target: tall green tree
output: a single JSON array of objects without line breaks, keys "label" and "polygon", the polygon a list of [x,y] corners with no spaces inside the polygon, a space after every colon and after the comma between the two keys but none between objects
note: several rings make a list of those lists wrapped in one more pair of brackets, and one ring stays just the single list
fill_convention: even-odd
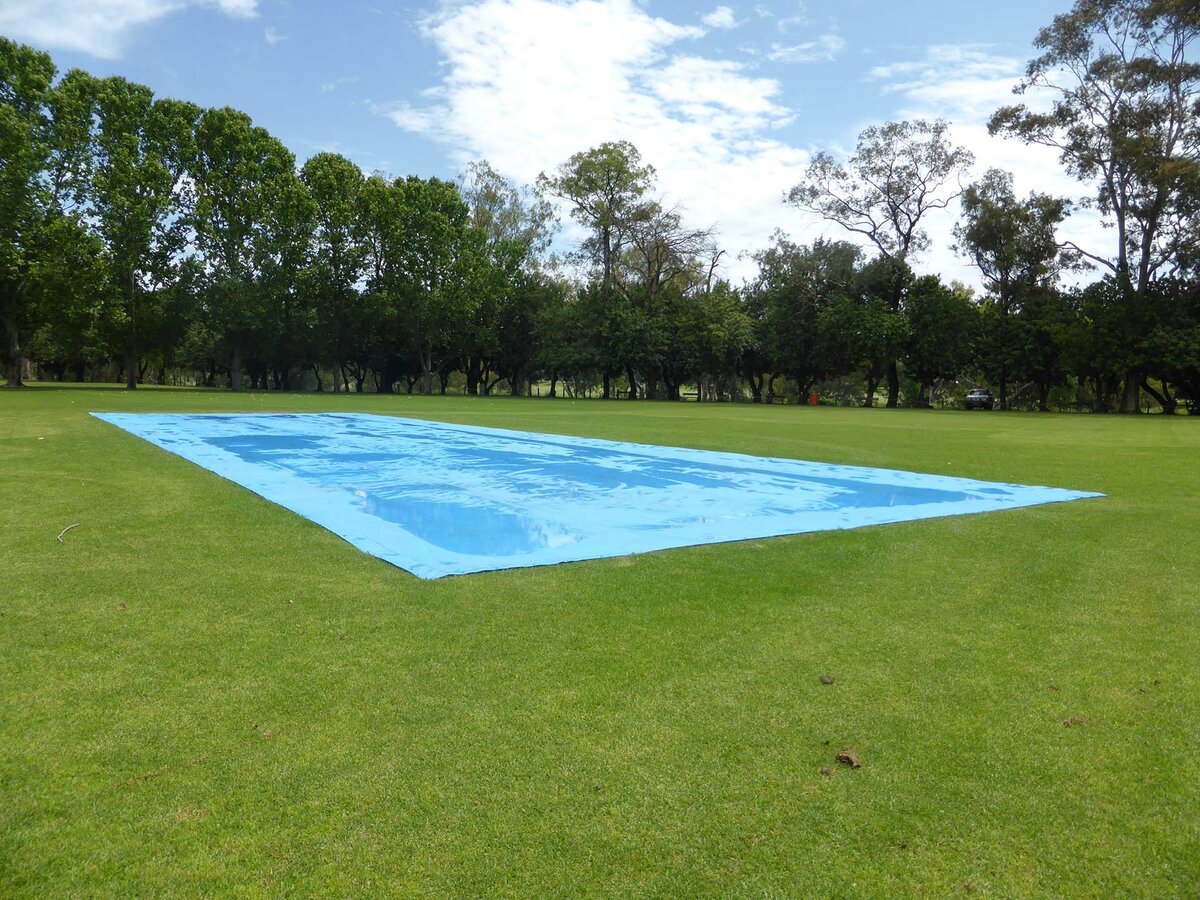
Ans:
[{"label": "tall green tree", "polygon": [[1016,371],[1020,377],[1029,379],[1037,388],[1039,411],[1048,412],[1050,393],[1055,386],[1065,383],[1067,373],[1064,363],[1063,349],[1065,336],[1073,321],[1074,313],[1064,293],[1049,285],[1027,295],[1016,318],[1020,330],[1021,346]]},{"label": "tall green tree", "polygon": [[113,335],[120,330],[119,304],[112,301],[105,249],[99,237],[72,215],[61,215],[53,218],[38,236],[38,251],[28,273],[27,299],[39,327],[27,345],[30,356],[64,379],[70,370],[77,381],[84,381],[88,365],[100,366],[106,361],[113,346]]},{"label": "tall green tree", "polygon": [[391,181],[373,177],[364,186],[364,237],[367,248],[367,291],[384,312],[385,334],[375,366],[382,390],[388,390],[403,370],[413,366],[419,374],[422,393],[432,393],[434,376],[449,362],[461,355],[462,336],[489,275],[485,234],[468,223],[468,210],[455,183],[435,178],[425,179],[412,176]]},{"label": "tall green tree", "polygon": [[473,305],[462,336],[468,394],[479,394],[481,385],[486,389],[485,368],[512,370],[512,361],[522,354],[509,344],[516,322],[532,322],[537,310],[522,308],[524,304],[539,305],[544,295],[539,277],[529,277],[542,270],[542,259],[549,246],[555,223],[554,209],[537,188],[520,188],[496,170],[484,159],[468,165],[458,182],[460,193],[468,209],[468,223],[485,237],[484,250],[490,272],[482,273],[489,283]]},{"label": "tall green tree", "polygon": [[1154,305],[1157,309],[1156,321],[1147,332],[1144,342],[1149,373],[1161,382],[1157,389],[1148,383],[1144,385],[1160,404],[1164,413],[1173,413],[1182,399],[1190,415],[1200,415],[1200,284],[1194,280],[1162,279],[1152,289]]},{"label": "tall green tree", "polygon": [[[771,376],[784,375],[793,379],[802,396],[829,371],[830,359],[822,347],[820,317],[825,310],[852,290],[862,250],[850,242],[819,239],[810,245],[799,245],[777,231],[770,247],[754,256],[759,268],[757,276],[748,288],[749,306],[758,324],[758,346],[764,366]],[[768,401],[772,395],[771,379],[767,386]]]},{"label": "tall green tree", "polygon": [[293,174],[280,178],[267,210],[267,218],[256,246],[260,285],[266,301],[265,317],[260,335],[259,362],[273,377],[277,389],[286,390],[297,380],[302,369],[313,364],[319,355],[316,339],[317,311],[312,292],[316,206],[304,182]]},{"label": "tall green tree", "polygon": [[323,151],[307,160],[300,173],[314,205],[314,254],[311,285],[316,300],[317,334],[316,348],[321,361],[329,364],[333,370],[335,392],[340,386],[340,372],[346,360],[354,356],[357,339],[355,323],[361,320],[359,281],[364,275],[367,259],[367,247],[363,238],[363,189],[365,179],[359,167],[344,156]]},{"label": "tall green tree", "polygon": [[91,122],[85,203],[86,215],[103,241],[113,296],[119,299],[117,339],[129,390],[137,387],[143,335],[153,332],[161,294],[170,286],[190,236],[186,223],[183,188],[193,129],[200,110],[194,105],[171,100],[155,100],[151,89],[116,76],[98,80],[76,70],[67,77],[72,86],[90,99],[85,109]]},{"label": "tall green tree", "polygon": [[625,367],[630,400],[639,397],[639,373],[643,381],[642,394],[649,399],[657,395],[660,377],[668,382],[668,396],[675,400],[678,391],[678,377],[666,377],[667,368],[687,370],[687,363],[670,359],[674,348],[681,346],[679,331],[688,322],[695,319],[695,310],[689,308],[710,291],[714,272],[722,255],[712,240],[711,229],[695,229],[685,226],[678,210],[664,209],[657,200],[647,203],[631,230],[628,246],[618,262],[618,281],[625,304],[625,319],[629,333],[626,341],[630,349]]},{"label": "tall green tree", "polygon": [[969,291],[959,285],[946,286],[935,276],[926,276],[913,281],[906,298],[905,315],[908,322],[908,337],[905,345],[904,360],[906,372],[916,380],[919,387],[916,406],[928,406],[932,398],[931,389],[936,381],[956,378],[969,362],[978,325],[978,312]]},{"label": "tall green tree", "polygon": [[[1096,186],[1093,201],[1113,226],[1114,246],[1072,248],[1114,276],[1125,304],[1139,307],[1155,278],[1171,271],[1180,259],[1194,253],[1200,238],[1200,70],[1193,48],[1200,31],[1200,6],[1179,0],[1077,0],[1070,11],[1058,15],[1033,41],[1039,54],[1030,62],[1018,91],[1050,92],[1054,99],[1049,112],[1013,104],[995,112],[989,130],[1057,150],[1066,169],[1079,180]],[[1134,366],[1124,372],[1121,412],[1137,412],[1143,373]]]},{"label": "tall green tree", "polygon": [[[961,177],[974,161],[971,152],[950,142],[947,122],[914,120],[869,127],[860,134],[855,152],[841,165],[825,152],[816,154],[803,179],[788,192],[787,201],[869,241],[892,269],[893,282],[888,300],[893,315],[901,312],[905,272],[912,257],[929,246],[929,239],[921,224],[932,211],[944,209],[962,193]],[[897,406],[899,391],[897,360],[887,360],[888,407]]]},{"label": "tall green tree", "polygon": [[270,299],[264,289],[264,265],[278,253],[278,243],[287,237],[288,229],[276,227],[286,221],[275,215],[280,205],[292,202],[299,185],[292,154],[264,129],[254,126],[248,115],[229,108],[205,110],[199,117],[195,130],[194,153],[189,167],[194,193],[191,219],[197,247],[209,264],[210,278],[204,301],[213,332],[221,339],[228,359],[231,389],[241,391],[244,355],[264,328]]},{"label": "tall green tree", "polygon": [[643,162],[637,147],[626,141],[604,143],[589,150],[576,153],[560,166],[553,176],[540,175],[537,182],[539,189],[568,203],[573,217],[591,233],[583,246],[586,254],[598,264],[601,272],[600,287],[605,300],[609,299],[614,289],[614,271],[618,257],[631,240],[636,225],[652,213],[653,201],[647,196],[654,186],[655,167]]},{"label": "tall green tree", "polygon": [[557,397],[559,381],[568,382],[599,368],[594,356],[594,346],[587,338],[583,320],[583,304],[579,302],[575,285],[565,279],[549,279],[545,302],[538,311],[535,323],[537,351],[537,366],[549,383],[548,397]]},{"label": "tall green tree", "polygon": [[469,227],[467,208],[455,184],[435,178],[425,179],[410,177],[403,182],[403,271],[404,317],[411,346],[416,354],[421,373],[423,394],[432,394],[434,373],[454,350],[466,321],[471,317],[471,306],[479,301],[481,283],[487,278],[487,258],[483,233]]},{"label": "tall green tree", "polygon": [[629,348],[633,334],[628,325],[631,319],[626,297],[618,296],[617,269],[622,254],[630,244],[637,229],[660,209],[651,196],[655,175],[654,167],[644,162],[637,148],[627,141],[605,143],[573,155],[550,176],[541,173],[537,182],[540,191],[568,203],[571,215],[589,232],[581,248],[581,257],[598,268],[595,315],[587,317],[593,320],[604,366],[603,377],[603,397],[610,397],[612,376],[630,368],[631,355],[620,350]]},{"label": "tall green tree", "polygon": [[[704,385],[728,385],[731,396],[740,393],[738,378],[742,370],[745,351],[752,344],[754,323],[747,313],[739,295],[725,280],[710,285],[681,311],[682,328],[685,345],[690,351],[677,354],[683,363],[691,363],[692,369],[688,374],[698,385],[698,399],[704,399]],[[679,381],[675,380],[671,399],[678,399]]]},{"label": "tall green tree", "polygon": [[1057,243],[1056,230],[1066,216],[1066,202],[1037,192],[1022,201],[1017,198],[1011,173],[990,168],[981,179],[968,187],[961,198],[962,219],[954,229],[958,250],[969,258],[982,275],[987,292],[987,314],[982,321],[980,361],[986,374],[998,384],[1000,410],[1008,409],[1008,387],[1018,365],[1024,342],[1014,318],[1031,298],[1039,297],[1056,283],[1060,272],[1072,262],[1072,256]]},{"label": "tall green tree", "polygon": [[0,317],[5,337],[5,378],[8,387],[22,386],[22,335],[33,326],[28,305],[31,267],[36,263],[39,242],[52,214],[52,192],[46,182],[52,151],[51,95],[56,69],[49,55],[0,37]]}]

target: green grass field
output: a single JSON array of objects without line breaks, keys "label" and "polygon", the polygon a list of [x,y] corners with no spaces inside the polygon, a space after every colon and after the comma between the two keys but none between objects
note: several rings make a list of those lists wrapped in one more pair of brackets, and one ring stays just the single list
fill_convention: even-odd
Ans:
[{"label": "green grass field", "polygon": [[[244,394],[32,387],[0,398],[0,896],[185,894],[898,896],[915,894],[1197,896],[1200,874],[1200,420],[496,399]],[[964,517],[681,550],[424,582],[362,553],[310,522],[85,414],[89,411],[321,411],[335,408],[1103,491],[1108,498]],[[834,758],[851,747],[865,765],[852,771]]]}]

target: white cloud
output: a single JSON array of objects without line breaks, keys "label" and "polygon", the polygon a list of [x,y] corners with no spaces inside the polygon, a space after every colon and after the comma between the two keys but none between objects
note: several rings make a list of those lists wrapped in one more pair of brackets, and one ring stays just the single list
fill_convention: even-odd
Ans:
[{"label": "white cloud", "polygon": [[354,84],[360,82],[360,76],[343,76],[320,84],[320,92],[325,94],[334,92],[342,87]]},{"label": "white cloud", "polygon": [[[1067,174],[1053,150],[989,135],[986,122],[998,107],[1020,101],[1038,108],[1047,104],[1048,97],[1031,92],[1014,99],[1012,89],[1023,73],[1025,61],[992,53],[987,45],[938,45],[929,47],[921,58],[875,66],[867,77],[880,83],[882,93],[899,99],[893,118],[943,118],[951,123],[951,140],[973,152],[977,161],[971,176],[978,177],[988,168],[997,167],[1013,172],[1016,190],[1022,195],[1034,190],[1056,196],[1076,198],[1088,194],[1090,189]],[[956,205],[931,219],[928,229],[934,245],[916,268],[977,285],[978,273],[952,251],[952,229],[960,213]],[[1082,246],[1104,248],[1112,243],[1111,233],[1103,228],[1099,214],[1089,210],[1077,210],[1060,229],[1060,238],[1074,240]]]},{"label": "white cloud", "polygon": [[273,46],[283,41],[287,40],[287,36],[283,35],[275,26],[271,26],[265,29],[264,37],[267,43]]},{"label": "white cloud", "polygon": [[844,39],[838,34],[831,32],[819,35],[816,39],[792,45],[773,44],[767,55],[770,60],[778,62],[795,63],[804,63],[832,61],[846,46]]},{"label": "white cloud", "polygon": [[214,6],[227,15],[238,18],[254,18],[257,14],[257,8],[258,0],[201,0],[201,5]]},{"label": "white cloud", "polygon": [[[791,112],[779,103],[780,85],[775,79],[751,76],[740,63],[700,56],[690,42],[703,32],[651,16],[631,0],[481,0],[426,19],[422,31],[443,56],[445,76],[425,104],[399,103],[384,110],[399,127],[447,144],[459,162],[484,156],[509,177],[528,184],[542,171],[551,171],[572,154],[607,141],[630,140],[656,169],[667,204],[680,204],[694,226],[716,225],[722,245],[735,253],[764,246],[774,227],[800,227],[802,217],[782,204],[782,193],[802,175],[808,154],[775,138],[773,129],[791,120]],[[751,266],[729,262],[734,275],[747,275]]]},{"label": "white cloud", "polygon": [[786,32],[797,27],[809,24],[811,20],[806,4],[802,2],[798,4],[798,9],[794,14],[780,18],[777,22],[777,29],[781,32]]},{"label": "white cloud", "polygon": [[736,27],[740,24],[737,20],[732,9],[728,6],[717,6],[713,11],[702,17],[701,22],[708,27],[718,29],[731,29]]},{"label": "white cloud", "polygon": [[191,5],[214,7],[225,15],[237,18],[253,18],[257,12],[257,0],[34,0],[0,0],[0,33],[47,48],[73,50],[104,58],[118,57],[129,32]]}]

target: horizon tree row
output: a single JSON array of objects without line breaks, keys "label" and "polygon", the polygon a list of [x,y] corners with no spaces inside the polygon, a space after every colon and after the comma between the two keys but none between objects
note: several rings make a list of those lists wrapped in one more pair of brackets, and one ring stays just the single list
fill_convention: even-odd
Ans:
[{"label": "horizon tree row", "polygon": [[[845,162],[820,153],[785,197],[853,238],[798,244],[780,232],[753,257],[758,273],[739,288],[718,275],[723,254],[709,229],[691,228],[658,198],[654,170],[627,141],[610,142],[576,154],[528,188],[517,187],[481,160],[455,180],[366,174],[344,156],[321,152],[298,166],[292,152],[243,113],[155,97],[147,86],[72,70],[60,77],[49,55],[0,37],[0,304],[7,385],[20,386],[25,360],[53,378],[118,377],[130,388],[174,374],[197,384],[258,388],[396,391],[528,392],[536,382],[575,395],[594,387],[603,398],[678,399],[692,386],[699,399],[773,400],[848,381],[865,404],[882,389],[888,406],[925,404],[954,380],[995,385],[1003,409],[1014,395],[1048,409],[1054,389],[1070,383],[1098,409],[1137,410],[1144,391],[1165,411],[1200,407],[1200,127],[1200,71],[1188,56],[1200,22],[1193,6],[1149,0],[1082,1],[1041,32],[1022,89],[1039,88],[1056,96],[1049,113],[1013,105],[994,114],[992,132],[1057,148],[1068,171],[1097,190],[1083,201],[1016,193],[1011,174],[991,169],[970,183],[971,154],[951,143],[946,122],[906,121],[867,128]],[[928,246],[927,217],[957,202],[961,210],[954,246],[979,270],[985,295],[914,272],[913,263]],[[1082,202],[1099,209],[1114,226],[1111,247],[1081,247],[1058,239],[1058,226]],[[585,236],[565,257],[552,252],[556,203],[575,219]],[[1086,288],[1063,290],[1062,275],[1089,267],[1104,276]]]}]

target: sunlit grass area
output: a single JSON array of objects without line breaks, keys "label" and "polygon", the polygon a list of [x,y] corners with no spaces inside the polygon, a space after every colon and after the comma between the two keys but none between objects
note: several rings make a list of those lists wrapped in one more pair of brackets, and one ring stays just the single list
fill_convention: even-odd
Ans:
[{"label": "sunlit grass area", "polygon": [[[1189,896],[1200,882],[1200,583],[1194,546],[1200,530],[1200,422],[1184,419],[547,400],[262,394],[36,387],[0,394],[0,893],[7,895],[257,894],[664,895],[1136,894]],[[87,415],[89,411],[238,411],[357,411],[1102,491],[1107,498],[981,515],[680,550],[424,582],[362,553],[310,522]],[[846,749],[863,763],[854,770],[836,759]]]}]

